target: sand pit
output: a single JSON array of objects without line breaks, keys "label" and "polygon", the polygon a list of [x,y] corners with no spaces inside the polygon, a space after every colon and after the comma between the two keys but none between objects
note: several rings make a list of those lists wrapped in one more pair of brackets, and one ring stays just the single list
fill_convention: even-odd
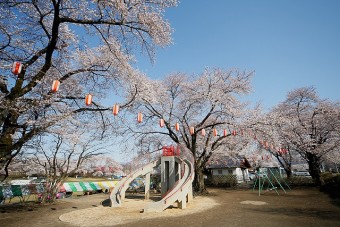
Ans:
[{"label": "sand pit", "polygon": [[167,209],[163,212],[151,213],[140,213],[147,203],[151,203],[154,201],[146,201],[142,199],[126,199],[121,207],[113,207],[101,206],[79,210],[74,211],[63,214],[58,218],[62,221],[76,226],[112,226],[120,224],[124,224],[137,221],[143,219],[148,219],[171,216],[182,216],[195,213],[201,212],[209,209],[219,205],[214,199],[206,197],[197,196],[192,202],[187,204],[187,208],[182,210],[175,207]]}]

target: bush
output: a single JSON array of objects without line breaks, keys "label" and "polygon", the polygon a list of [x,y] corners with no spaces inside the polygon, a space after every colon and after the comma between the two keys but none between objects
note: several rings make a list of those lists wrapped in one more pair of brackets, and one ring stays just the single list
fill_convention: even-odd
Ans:
[{"label": "bush", "polygon": [[328,172],[324,173],[322,173],[321,176],[325,184],[340,184],[340,174],[335,174]]},{"label": "bush", "polygon": [[235,187],[237,184],[237,179],[236,175],[213,175],[215,176],[211,176],[209,180],[212,185],[218,187]]},{"label": "bush", "polygon": [[310,177],[297,176],[293,176],[288,179],[288,184],[294,186],[315,186],[315,184],[312,178]]},{"label": "bush", "polygon": [[329,194],[331,197],[336,198],[340,198],[340,174],[324,173],[321,175],[323,179],[325,184],[322,186],[321,186],[320,190]]}]

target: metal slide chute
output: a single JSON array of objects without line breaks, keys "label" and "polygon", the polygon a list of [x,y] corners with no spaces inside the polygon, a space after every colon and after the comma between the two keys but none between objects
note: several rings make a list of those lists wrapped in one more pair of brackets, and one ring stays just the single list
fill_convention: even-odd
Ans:
[{"label": "metal slide chute", "polygon": [[157,202],[148,204],[144,209],[144,212],[161,212],[176,202],[178,202],[179,208],[183,209],[186,207],[186,203],[193,199],[192,190],[192,184],[194,177],[194,169],[192,163],[186,159],[182,160],[184,163],[184,171],[183,175],[181,179],[177,181],[173,188],[169,190],[161,200]]},{"label": "metal slide chute", "polygon": [[114,188],[110,195],[110,199],[111,207],[114,207],[121,206],[122,202],[125,197],[125,193],[129,186],[131,182],[139,176],[141,175],[145,175],[152,172],[155,167],[159,165],[160,165],[161,161],[160,159],[155,161],[154,161],[139,169],[134,172],[121,180]]}]

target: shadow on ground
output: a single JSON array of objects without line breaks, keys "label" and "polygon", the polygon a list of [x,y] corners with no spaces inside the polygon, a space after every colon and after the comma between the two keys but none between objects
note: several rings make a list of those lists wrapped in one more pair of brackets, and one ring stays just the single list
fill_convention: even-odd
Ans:
[{"label": "shadow on ground", "polygon": [[261,210],[253,208],[247,208],[253,212],[264,212],[268,214],[280,215],[284,215],[294,217],[317,218],[321,218],[322,219],[332,221],[330,220],[339,221],[340,219],[340,215],[332,210],[326,210],[311,208],[277,208],[269,207],[267,208],[261,209]]},{"label": "shadow on ground", "polygon": [[331,199],[332,204],[338,207],[340,207],[340,185],[335,185],[336,184],[332,185],[326,185],[320,188],[320,192],[321,191],[327,194]]},{"label": "shadow on ground", "polygon": [[[144,193],[129,193],[129,192],[124,196],[128,199],[132,199],[143,200],[145,197]],[[162,199],[160,193],[150,193],[150,200],[156,202]],[[105,207],[109,207],[110,205],[110,200],[109,198],[105,200],[100,203]]]}]

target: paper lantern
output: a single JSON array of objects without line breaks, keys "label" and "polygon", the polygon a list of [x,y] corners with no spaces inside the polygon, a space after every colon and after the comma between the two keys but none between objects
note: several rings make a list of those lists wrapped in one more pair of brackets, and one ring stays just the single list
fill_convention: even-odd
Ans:
[{"label": "paper lantern", "polygon": [[206,133],[205,129],[202,129],[201,134],[203,136],[207,135],[206,134]]},{"label": "paper lantern", "polygon": [[179,123],[176,123],[175,126],[175,130],[178,131],[179,131]]},{"label": "paper lantern", "polygon": [[189,130],[191,135],[192,135],[196,132],[195,131],[194,127],[190,127],[190,129]]},{"label": "paper lantern", "polygon": [[22,69],[22,64],[19,62],[14,62],[12,66],[12,73],[16,75],[20,74],[20,73]]},{"label": "paper lantern", "polygon": [[93,95],[90,94],[86,95],[85,100],[85,104],[88,106],[92,104],[92,96]]},{"label": "paper lantern", "polygon": [[233,130],[232,135],[235,136],[236,136],[237,132],[236,134],[236,130]]},{"label": "paper lantern", "polygon": [[227,131],[228,130],[224,129],[223,134],[223,136],[227,136]]},{"label": "paper lantern", "polygon": [[164,119],[160,119],[159,122],[160,127],[164,127]]},{"label": "paper lantern", "polygon": [[119,110],[119,105],[115,104],[113,107],[113,115],[116,116],[118,114]]},{"label": "paper lantern", "polygon": [[214,127],[213,131],[213,135],[216,136],[217,136],[217,131]]},{"label": "paper lantern", "polygon": [[60,82],[58,80],[54,80],[52,84],[51,90],[53,91],[51,92],[57,92],[59,90]]},{"label": "paper lantern", "polygon": [[139,112],[137,116],[137,122],[140,123],[142,122],[143,118],[143,116],[141,112]]}]

